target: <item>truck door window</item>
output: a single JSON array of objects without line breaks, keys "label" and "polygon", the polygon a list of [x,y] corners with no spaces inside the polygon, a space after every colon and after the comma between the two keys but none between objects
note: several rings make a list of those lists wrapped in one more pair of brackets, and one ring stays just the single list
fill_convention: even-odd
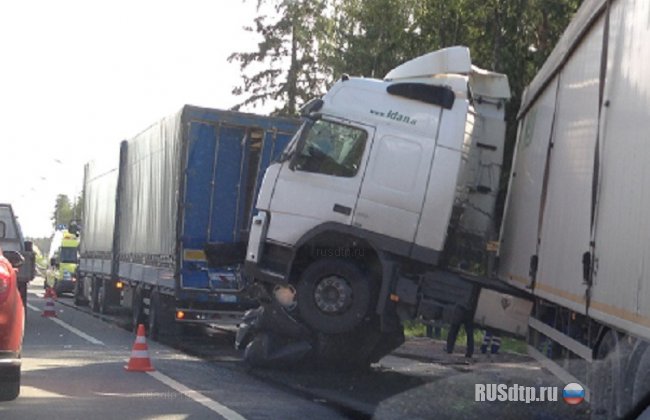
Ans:
[{"label": "truck door window", "polygon": [[365,148],[367,133],[361,129],[324,120],[317,120],[309,127],[309,131],[305,133],[304,140],[292,166],[297,170],[343,177],[352,177],[356,175]]},{"label": "truck door window", "polygon": [[248,160],[246,166],[246,171],[244,180],[245,184],[244,209],[244,218],[242,226],[242,231],[248,231],[250,223],[250,219],[253,209],[253,203],[255,196],[255,190],[257,183],[259,168],[262,147],[263,143],[264,131],[260,130],[253,130],[249,133],[249,137],[247,143]]}]

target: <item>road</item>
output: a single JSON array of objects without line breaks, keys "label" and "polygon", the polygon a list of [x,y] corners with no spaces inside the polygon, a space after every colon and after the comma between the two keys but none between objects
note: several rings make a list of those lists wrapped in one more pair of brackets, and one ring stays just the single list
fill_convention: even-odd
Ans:
[{"label": "road", "polygon": [[434,418],[484,419],[488,417],[549,418],[585,418],[589,416],[588,403],[572,407],[561,401],[547,402],[475,402],[475,384],[503,384],[535,387],[554,386],[561,390],[565,385],[529,357],[515,354],[477,355],[469,362],[462,356],[463,349],[450,356],[443,351],[444,342],[425,339],[412,339],[367,371],[350,373],[330,371],[309,372],[274,370],[248,370],[241,360],[241,354],[233,348],[232,334],[209,329],[203,336],[185,338],[171,347],[148,340],[149,354],[156,371],[151,373],[127,372],[124,368],[136,337],[124,328],[129,318],[93,314],[88,308],[75,308],[70,297],[60,297],[56,304],[57,318],[42,318],[42,287],[36,280],[30,289],[23,357],[23,379],[20,397],[15,401],[0,404],[0,419],[186,419],[223,418],[231,420],[248,419],[304,419],[375,418],[379,419]]},{"label": "road", "polygon": [[43,299],[38,296],[42,290],[31,288],[28,301],[26,333],[24,341],[21,395],[17,400],[0,404],[0,419],[155,419],[196,419],[223,418],[231,420],[246,419],[322,419],[341,418],[342,414],[334,409],[282,390],[250,376],[239,370],[204,361],[160,344],[148,342],[149,354],[156,371],[151,373],[127,372],[124,368],[134,342],[134,335],[115,325],[64,305],[56,304],[57,318],[42,318]]}]

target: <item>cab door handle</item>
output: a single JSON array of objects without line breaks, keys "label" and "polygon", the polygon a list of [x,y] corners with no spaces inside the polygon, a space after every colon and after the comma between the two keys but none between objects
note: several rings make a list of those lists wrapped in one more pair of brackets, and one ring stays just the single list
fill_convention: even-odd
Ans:
[{"label": "cab door handle", "polygon": [[334,204],[333,209],[334,212],[337,212],[346,215],[350,215],[352,210],[350,207],[345,206],[338,204]]}]

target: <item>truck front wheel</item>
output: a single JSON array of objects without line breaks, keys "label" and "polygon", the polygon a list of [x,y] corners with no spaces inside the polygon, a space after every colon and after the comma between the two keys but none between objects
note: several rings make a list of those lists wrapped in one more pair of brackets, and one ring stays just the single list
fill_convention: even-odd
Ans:
[{"label": "truck front wheel", "polygon": [[352,261],[340,259],[321,259],[310,264],[300,277],[297,287],[297,296],[298,308],[301,316],[308,325],[317,331],[328,334],[338,334],[353,331],[364,319],[369,313],[371,306],[373,288],[369,277],[358,264]]}]

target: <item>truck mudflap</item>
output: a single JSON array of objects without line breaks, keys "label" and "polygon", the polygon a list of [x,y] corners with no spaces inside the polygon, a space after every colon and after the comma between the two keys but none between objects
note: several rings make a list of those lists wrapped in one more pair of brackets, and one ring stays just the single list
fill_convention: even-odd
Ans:
[{"label": "truck mudflap", "polygon": [[368,367],[401,345],[404,341],[403,330],[383,334],[377,325],[366,325],[355,331],[343,334],[326,334],[311,331],[295,319],[277,302],[263,304],[263,305],[246,313],[239,327],[236,338],[236,347],[244,352],[244,361],[253,367],[320,368],[339,370],[350,370]]}]

